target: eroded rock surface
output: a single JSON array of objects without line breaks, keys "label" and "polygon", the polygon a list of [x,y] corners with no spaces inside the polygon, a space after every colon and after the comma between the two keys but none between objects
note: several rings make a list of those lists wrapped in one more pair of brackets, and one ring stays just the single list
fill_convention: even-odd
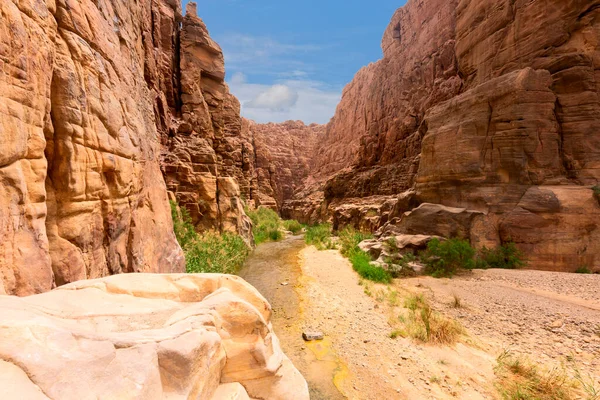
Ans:
[{"label": "eroded rock surface", "polygon": [[292,198],[295,192],[300,189],[311,172],[315,167],[313,155],[319,142],[324,136],[325,126],[316,124],[306,125],[300,121],[289,121],[282,123],[259,124],[245,119],[244,123],[243,134],[252,145],[254,152],[250,157],[249,161],[252,165],[253,183],[246,194],[255,206],[267,207],[281,212],[284,202]]},{"label": "eroded rock surface", "polygon": [[[253,151],[243,140],[239,101],[229,91],[225,81],[225,67],[222,49],[210,37],[206,26],[196,13],[196,5],[189,2],[179,29],[177,18],[172,27],[176,37],[174,42],[167,40],[167,53],[172,50],[174,59],[179,62],[178,70],[170,71],[167,77],[177,83],[175,99],[166,98],[166,105],[159,98],[157,110],[163,128],[164,154],[163,169],[168,190],[173,193],[179,204],[186,207],[198,229],[238,232],[250,243],[251,239],[250,222],[244,212],[238,185],[246,181],[244,162],[247,153]],[[164,35],[164,31],[159,31],[158,35]]]},{"label": "eroded rock surface", "polygon": [[126,272],[182,272],[184,258],[172,232],[168,197],[188,209],[198,230],[236,231],[251,243],[250,220],[245,216],[241,199],[252,179],[248,166],[254,148],[243,136],[239,104],[225,83],[225,65],[221,48],[211,39],[192,2],[183,17],[180,2],[169,0],[151,0],[130,4],[113,0],[91,1],[26,2],[10,0],[0,4],[2,23],[0,32],[0,292],[22,295],[43,292],[70,282]]},{"label": "eroded rock surface", "polygon": [[50,399],[127,398],[160,399],[171,398],[304,400],[309,398],[307,384],[282,351],[271,325],[271,307],[256,290],[240,278],[221,275],[173,275],[127,274],[101,279],[77,282],[43,294],[22,298],[0,295],[0,391],[5,398]]},{"label": "eroded rock surface", "polygon": [[[394,14],[382,40],[383,59],[362,69],[345,89],[335,116],[327,127],[323,144],[315,154],[316,166],[304,187],[283,208],[288,214],[310,220],[329,219],[335,222],[352,205],[379,198],[380,215],[366,214],[368,220],[380,219],[380,224],[385,224],[424,203],[468,209],[485,215],[473,223],[468,235],[476,245],[492,246],[513,240],[529,255],[529,267],[573,271],[584,265],[599,271],[600,207],[594,202],[592,188],[600,179],[600,0],[568,0],[549,6],[544,0],[526,1],[412,0]],[[411,192],[389,211],[386,197]],[[350,222],[357,227],[369,225],[362,216]],[[529,227],[520,232],[518,221]]]},{"label": "eroded rock surface", "polygon": [[6,293],[23,295],[47,291],[56,285],[123,272],[175,272],[183,269],[183,256],[173,234],[164,181],[159,168],[160,145],[154,115],[154,98],[152,90],[144,80],[146,63],[159,58],[159,54],[145,51],[142,45],[152,23],[151,13],[160,8],[176,14],[176,7],[157,2],[129,4],[112,1],[95,2],[89,1],[26,2],[10,0],[1,3],[0,50],[0,222],[0,284]]}]

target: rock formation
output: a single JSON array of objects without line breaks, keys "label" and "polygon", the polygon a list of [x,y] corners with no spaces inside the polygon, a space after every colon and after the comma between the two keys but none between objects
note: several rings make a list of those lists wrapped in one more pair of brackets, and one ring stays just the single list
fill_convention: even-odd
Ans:
[{"label": "rock formation", "polygon": [[188,209],[199,230],[236,231],[251,243],[251,223],[244,213],[240,188],[251,180],[248,163],[255,150],[243,136],[239,105],[226,86],[223,54],[196,13],[196,6],[189,2],[186,15],[182,16],[180,3],[172,0],[150,0],[129,5],[112,0],[92,1],[22,2],[11,0],[0,5],[3,24],[0,28],[0,241],[0,292],[22,295],[42,292],[66,283],[125,272],[182,272],[184,258],[173,234],[168,197]]},{"label": "rock formation", "polygon": [[144,51],[144,34],[151,30],[151,13],[158,3],[128,4],[112,1],[89,1],[26,2],[9,0],[1,3],[0,47],[0,186],[0,292],[23,295],[47,291],[56,285],[123,272],[170,272],[183,270],[183,256],[173,234],[164,181],[159,168],[160,148],[154,114],[154,91],[143,78],[153,73],[146,70],[146,62],[156,62],[160,54]]},{"label": "rock formation", "polygon": [[258,124],[252,121],[244,120],[243,129],[243,134],[253,151],[249,156],[248,163],[253,167],[249,174],[252,178],[248,190],[244,195],[256,207],[267,207],[280,212],[285,200],[291,199],[296,191],[304,184],[311,170],[315,168],[313,156],[319,140],[323,138],[325,126],[316,124],[306,125],[300,121],[289,121],[281,123]]},{"label": "rock formation", "polygon": [[219,275],[174,275],[128,274],[70,284],[50,292],[24,298],[0,296],[0,391],[5,399],[74,399],[95,398],[118,399],[124,398],[161,399],[169,398],[307,400],[309,396],[306,382],[282,351],[270,322],[271,306],[255,289],[238,277]]},{"label": "rock formation", "polygon": [[[569,0],[551,4],[542,0],[527,1],[411,0],[395,13],[382,39],[383,59],[362,69],[345,89],[335,115],[327,127],[325,138],[315,155],[315,166],[310,180],[283,208],[284,214],[308,221],[328,219],[363,227],[375,227],[403,220],[404,215],[425,202],[464,209],[483,214],[474,220],[467,235],[475,244],[492,246],[512,240],[528,255],[530,268],[572,271],[583,265],[600,271],[600,209],[590,188],[600,181],[600,0]],[[424,213],[412,214],[410,225],[431,224]],[[399,198],[395,204],[390,204],[390,196]]]},{"label": "rock formation", "polygon": [[240,107],[238,100],[230,93],[225,81],[225,68],[223,54],[219,45],[210,38],[206,26],[196,14],[196,4],[188,3],[185,17],[178,28],[179,20],[168,17],[153,32],[153,43],[157,43],[163,54],[170,54],[170,58],[180,65],[175,69],[165,71],[164,82],[176,82],[172,97],[160,95],[157,100],[157,112],[162,132],[164,146],[163,169],[168,190],[173,193],[179,204],[186,207],[199,230],[213,230],[238,232],[250,242],[251,236],[251,222],[244,213],[238,182],[244,179],[244,154],[252,151],[242,142]]}]

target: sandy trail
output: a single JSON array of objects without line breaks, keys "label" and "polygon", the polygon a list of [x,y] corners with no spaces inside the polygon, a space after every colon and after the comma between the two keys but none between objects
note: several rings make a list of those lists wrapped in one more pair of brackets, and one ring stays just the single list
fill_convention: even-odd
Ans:
[{"label": "sandy trail", "polygon": [[[274,307],[274,326],[288,355],[308,380],[312,399],[497,399],[494,370],[496,357],[505,349],[511,349],[545,365],[560,365],[568,358],[574,360],[582,371],[593,375],[600,387],[600,277],[532,271],[478,271],[453,278],[441,280],[425,277],[394,281],[390,288],[402,294],[424,293],[436,310],[461,322],[468,332],[456,346],[437,346],[420,344],[411,339],[389,338],[392,328],[388,321],[393,310],[387,305],[366,294],[350,264],[336,251],[318,251],[312,246],[306,247],[300,237],[291,237],[281,242],[261,245],[251,257],[241,275],[260,290]],[[318,329],[326,334],[324,342],[306,344],[301,340],[302,329]],[[455,294],[462,300],[463,308],[455,308],[451,305]],[[388,290],[384,285],[371,285],[369,291]]]}]

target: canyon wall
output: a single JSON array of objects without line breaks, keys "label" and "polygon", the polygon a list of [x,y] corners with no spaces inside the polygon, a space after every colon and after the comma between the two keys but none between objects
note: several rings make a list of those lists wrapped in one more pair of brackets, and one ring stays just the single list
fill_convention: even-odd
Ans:
[{"label": "canyon wall", "polygon": [[[225,81],[225,69],[223,53],[218,44],[211,39],[204,23],[197,15],[195,3],[189,3],[181,24],[179,35],[173,39],[171,31],[160,27],[173,26],[177,34],[178,20],[170,20],[170,15],[157,24],[154,42],[159,44],[162,54],[174,54],[175,65],[179,65],[178,69],[165,71],[166,82],[175,82],[176,87],[166,91],[167,96],[158,95],[157,104],[157,114],[164,145],[163,154],[163,169],[168,190],[173,194],[179,204],[187,208],[198,230],[212,230],[238,232],[251,244],[251,222],[244,213],[238,181],[243,181],[245,153],[253,151],[242,141],[240,107],[238,100],[230,93]],[[173,98],[167,95],[173,91]]]},{"label": "canyon wall", "polygon": [[115,1],[10,1],[1,2],[0,48],[0,292],[23,295],[47,291],[56,285],[123,272],[170,272],[183,270],[183,256],[173,234],[165,187],[159,166],[160,146],[154,118],[152,90],[144,80],[144,60],[156,54],[145,52],[143,34],[151,29],[151,2],[131,5]]},{"label": "canyon wall", "polygon": [[574,270],[583,265],[600,271],[600,206],[591,188],[600,182],[600,0],[572,0],[553,2],[542,0],[441,1],[433,0],[411,0],[395,13],[382,39],[383,59],[362,69],[345,89],[341,103],[326,130],[325,138],[315,156],[316,169],[311,172],[311,180],[282,208],[285,215],[308,221],[330,219],[336,226],[349,223],[372,230],[390,223],[402,226],[401,219],[424,202],[464,208],[481,213],[470,228],[468,237],[478,246],[514,242],[528,255],[529,267],[554,270]]},{"label": "canyon wall", "polygon": [[178,0],[146,0],[130,4],[115,0],[61,0],[48,2],[5,0],[0,5],[2,21],[0,31],[0,293],[24,295],[47,291],[60,284],[126,272],[183,272],[183,254],[174,237],[168,199],[176,200],[188,209],[198,230],[236,231],[251,243],[251,223],[244,213],[239,183],[250,179],[246,172],[251,146],[243,139],[239,104],[226,86],[223,54],[196,13],[196,6],[191,2],[184,17]]},{"label": "canyon wall", "polygon": [[325,126],[316,124],[306,125],[300,121],[289,121],[282,123],[259,124],[244,118],[243,136],[253,151],[248,160],[251,170],[248,175],[252,177],[244,195],[254,207],[266,207],[280,212],[285,201],[292,198],[295,192],[304,184],[310,173],[315,167],[313,155],[319,142],[324,136]]}]

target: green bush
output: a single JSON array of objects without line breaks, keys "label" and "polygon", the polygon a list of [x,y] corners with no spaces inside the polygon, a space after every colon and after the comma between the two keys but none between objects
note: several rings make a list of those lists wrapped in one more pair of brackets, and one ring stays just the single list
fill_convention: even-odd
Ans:
[{"label": "green bush", "polygon": [[587,267],[589,266],[580,266],[575,272],[575,273],[580,274],[592,274],[592,271]]},{"label": "green bush", "polygon": [[482,261],[486,268],[515,269],[523,267],[527,264],[523,260],[523,253],[518,249],[514,243],[507,243],[495,249],[489,249],[485,247],[480,251],[480,258],[476,263],[476,267],[480,266]]},{"label": "green bush", "polygon": [[292,220],[287,220],[282,222],[285,229],[291,232],[295,235],[301,232],[303,228],[302,223],[301,225],[298,221]]},{"label": "green bush", "polygon": [[176,202],[170,201],[171,212],[174,228],[174,232],[178,242],[184,250],[189,244],[197,239],[198,235],[193,224],[188,210],[184,207],[179,208]]},{"label": "green bush", "polygon": [[186,271],[189,273],[216,273],[235,274],[243,264],[249,253],[249,249],[243,239],[238,235],[230,233],[217,234],[209,232],[201,235],[196,232],[189,214],[187,210],[183,207],[179,210],[176,203],[171,202],[171,210],[173,219],[175,235],[184,252],[186,261]]},{"label": "green bush", "polygon": [[283,236],[280,231],[281,225],[281,221],[277,213],[270,209],[261,207],[255,210],[247,210],[246,213],[252,221],[253,225],[253,233],[255,242],[257,245],[267,241],[279,241]]},{"label": "green bush", "polygon": [[597,185],[593,187],[592,188],[593,191],[596,196],[600,196],[600,185]]},{"label": "green bush", "polygon": [[186,252],[186,269],[188,273],[215,273],[236,274],[243,264],[249,253],[249,249],[243,239],[238,235],[226,232],[222,234],[210,233],[206,233],[200,236]]},{"label": "green bush", "polygon": [[371,265],[371,256],[367,253],[359,249],[355,249],[348,254],[348,258],[352,264],[354,270],[362,277],[375,282],[386,283],[391,282],[391,277],[389,273],[382,268]]},{"label": "green bush", "polygon": [[358,247],[359,243],[365,240],[370,239],[373,237],[371,233],[365,233],[358,231],[352,227],[348,226],[339,232],[339,238],[340,250],[343,256],[348,256],[352,252],[359,249]]},{"label": "green bush", "polygon": [[315,245],[319,250],[330,249],[336,248],[331,239],[331,231],[332,233],[331,225],[327,224],[321,224],[317,225],[308,227],[305,236],[305,242],[310,245]]},{"label": "green bush", "polygon": [[427,250],[423,253],[422,258],[426,266],[426,273],[436,277],[450,277],[454,275],[459,268],[472,269],[475,265],[474,259],[475,251],[467,241],[459,239],[452,239],[445,241],[441,241],[438,239],[433,239],[428,244]]}]

